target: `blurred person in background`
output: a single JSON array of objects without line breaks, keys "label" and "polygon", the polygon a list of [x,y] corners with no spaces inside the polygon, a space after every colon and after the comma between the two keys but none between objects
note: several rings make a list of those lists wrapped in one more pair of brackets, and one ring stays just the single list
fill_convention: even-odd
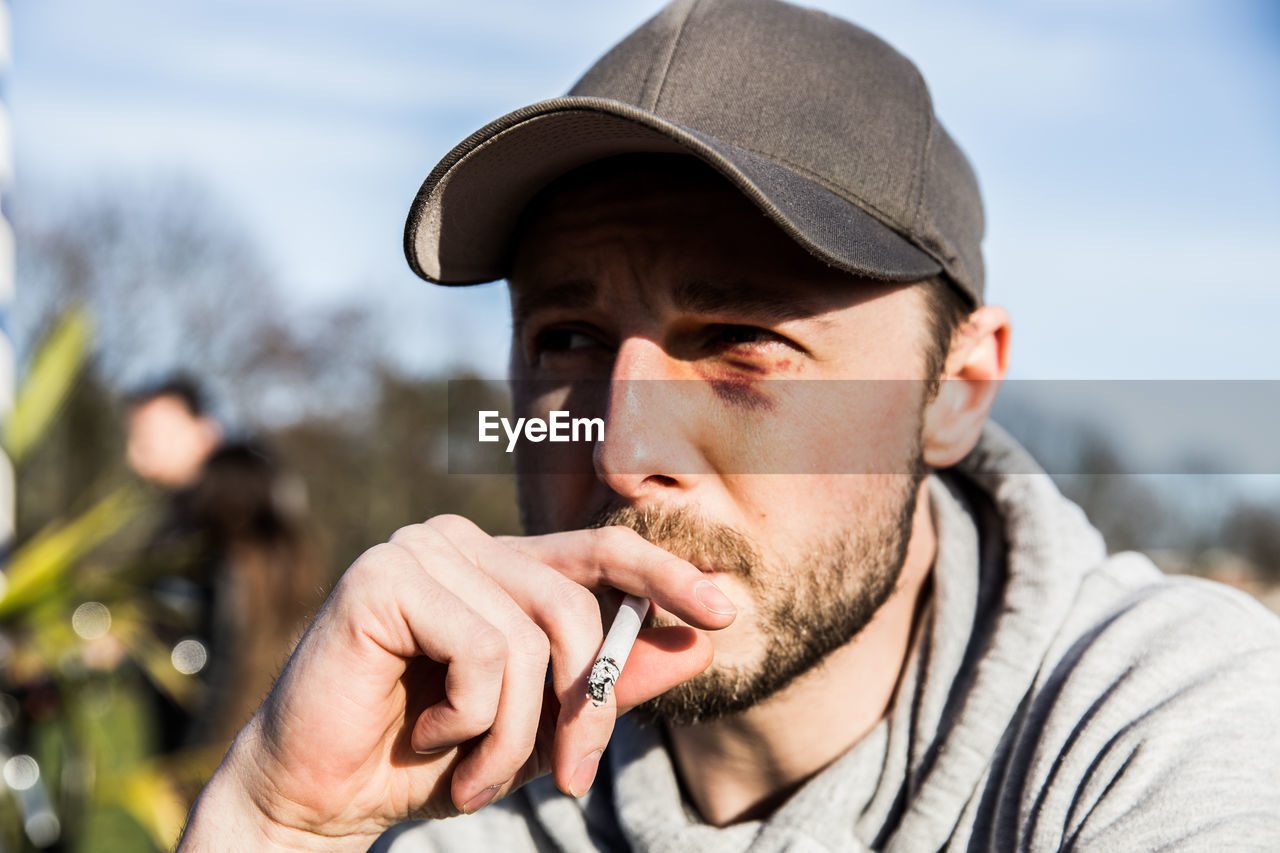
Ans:
[{"label": "blurred person in background", "polygon": [[176,376],[130,394],[127,422],[127,438],[126,459],[130,467],[139,477],[168,491],[177,492],[190,486],[199,476],[206,460],[223,442],[223,430],[218,421],[207,413],[203,394],[195,381],[186,377]]},{"label": "blurred person in background", "polygon": [[250,716],[266,693],[324,590],[323,570],[305,536],[306,493],[304,484],[252,441],[227,441],[221,424],[208,412],[204,394],[195,379],[176,375],[129,395],[127,460],[134,473],[162,491],[166,509],[144,556],[158,634],[177,650],[173,664],[186,674],[197,676],[205,688],[194,705],[181,706],[163,692],[157,694],[161,751],[207,747],[221,751]]}]

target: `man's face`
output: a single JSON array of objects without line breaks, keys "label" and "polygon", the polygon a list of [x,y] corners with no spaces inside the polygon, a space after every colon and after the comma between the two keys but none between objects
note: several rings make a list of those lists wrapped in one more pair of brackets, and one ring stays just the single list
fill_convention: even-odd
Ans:
[{"label": "man's face", "polygon": [[[511,278],[513,313],[512,379],[520,415],[545,415],[553,408],[606,419],[605,439],[595,444],[524,444],[517,462],[522,515],[531,533],[606,523],[624,523],[706,571],[738,606],[733,626],[711,636],[717,653],[710,670],[654,702],[648,714],[679,724],[743,710],[789,683],[859,631],[893,591],[906,550],[921,477],[920,448],[927,318],[918,288],[860,280],[825,266],[798,247],[730,186],[713,176],[630,171],[560,191],[539,208],[522,233]],[[655,622],[675,621],[660,611]]]},{"label": "man's face", "polygon": [[194,415],[179,397],[162,395],[143,402],[132,411],[129,418],[126,456],[129,466],[141,477],[168,489],[181,489],[195,481],[204,463],[219,441],[220,432],[215,422],[210,418]]}]

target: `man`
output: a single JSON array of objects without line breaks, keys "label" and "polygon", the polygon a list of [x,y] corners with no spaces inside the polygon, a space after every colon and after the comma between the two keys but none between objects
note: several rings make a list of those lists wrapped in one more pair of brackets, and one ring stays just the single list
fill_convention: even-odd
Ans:
[{"label": "man", "polygon": [[[353,564],[192,812],[184,849],[365,849],[394,821],[422,817],[375,842],[394,850],[825,850],[1266,848],[1280,839],[1280,750],[1272,718],[1280,696],[1280,625],[1250,598],[1204,582],[1165,579],[1141,556],[1110,557],[1086,520],[985,416],[1007,365],[1009,318],[982,300],[981,209],[974,175],[935,117],[915,67],[870,34],[839,20],[770,0],[679,0],[629,36],[591,69],[569,95],[503,117],[462,143],[427,179],[411,213],[405,240],[411,265],[428,280],[457,285],[508,276],[512,294],[514,395],[522,415],[572,408],[605,414],[605,436],[591,445],[527,443],[516,463],[528,538],[492,539],[460,517],[437,518],[402,530]],[[619,591],[649,598],[657,611],[604,706],[586,699],[586,679]]]},{"label": "man", "polygon": [[[208,461],[218,454],[224,438],[221,424],[209,412],[203,391],[195,379],[182,375],[174,375],[133,391],[126,398],[127,412],[126,463],[139,478],[157,489],[161,513],[148,541],[136,559],[143,576],[152,631],[161,642],[173,647],[186,638],[196,638],[201,652],[224,651],[213,641],[218,584],[225,543],[211,534],[199,497],[208,481]],[[203,741],[205,708],[182,702],[158,682],[148,696],[154,714],[156,747],[161,753],[172,753]],[[206,687],[211,669],[203,665],[190,673]],[[215,663],[226,655],[214,655]]]},{"label": "man", "polygon": [[221,424],[206,412],[202,393],[195,382],[185,377],[176,376],[130,395],[127,428],[126,459],[131,469],[141,478],[171,492],[176,492],[188,487],[196,481],[206,461],[222,442]]},{"label": "man", "polygon": [[136,475],[163,490],[163,513],[137,564],[148,588],[147,602],[156,638],[171,646],[194,639],[200,654],[185,673],[201,681],[200,701],[182,703],[160,684],[152,696],[157,725],[157,748],[165,754],[187,749],[224,748],[257,707],[312,612],[326,580],[302,533],[306,487],[255,444],[240,440],[225,442],[222,426],[208,411],[200,385],[189,377],[176,375],[130,394],[126,458]]}]

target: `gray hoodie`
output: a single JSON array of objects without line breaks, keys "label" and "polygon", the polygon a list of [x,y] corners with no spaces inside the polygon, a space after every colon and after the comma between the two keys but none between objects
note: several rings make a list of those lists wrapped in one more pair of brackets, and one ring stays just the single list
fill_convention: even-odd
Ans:
[{"label": "gray hoodie", "polygon": [[580,800],[565,797],[545,778],[473,816],[396,827],[373,848],[393,851],[705,851],[709,853],[793,851],[1073,850],[1280,850],[1280,621],[1247,595],[1195,577],[1164,577],[1145,557],[1130,553],[1108,557],[1099,534],[1043,473],[1008,473],[1038,471],[1024,451],[998,428],[989,427],[979,445],[959,466],[931,478],[929,489],[939,541],[930,608],[920,620],[891,711],[864,739],[809,781],[768,818],[719,828],[704,824],[683,797],[660,733],[621,719],[592,793]]}]

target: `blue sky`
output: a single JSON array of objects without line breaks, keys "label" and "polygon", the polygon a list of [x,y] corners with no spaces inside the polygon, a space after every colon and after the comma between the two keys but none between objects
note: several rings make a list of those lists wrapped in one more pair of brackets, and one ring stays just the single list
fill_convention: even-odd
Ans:
[{"label": "blue sky", "polygon": [[[351,301],[377,304],[397,356],[419,369],[443,369],[461,362],[501,376],[506,355],[505,295],[501,285],[458,291],[429,287],[409,274],[400,250],[404,215],[421,180],[456,141],[503,112],[562,92],[600,53],[659,7],[658,2],[412,2],[408,0],[208,0],[199,4],[154,0],[13,0],[13,54],[7,94],[12,110],[20,193],[73,193],[106,178],[181,175],[206,185],[255,234],[291,301],[298,308]],[[938,113],[976,166],[987,204],[989,297],[1010,307],[1015,323],[1013,375],[1020,378],[1280,378],[1280,351],[1273,345],[1280,295],[1280,13],[1266,0],[1046,0],[1039,2],[824,2],[814,3],[876,31],[919,64],[933,92]]]}]

